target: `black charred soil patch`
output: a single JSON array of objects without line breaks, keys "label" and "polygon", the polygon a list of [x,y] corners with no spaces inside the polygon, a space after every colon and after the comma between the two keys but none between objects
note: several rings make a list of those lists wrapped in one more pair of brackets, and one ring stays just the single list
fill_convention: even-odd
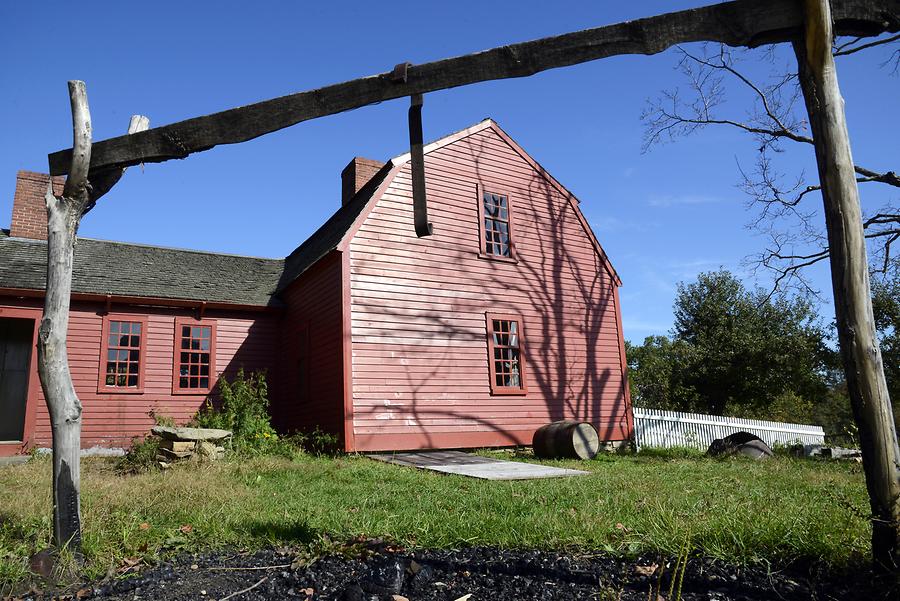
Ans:
[{"label": "black charred soil patch", "polygon": [[238,599],[243,601],[273,599],[372,601],[434,600],[447,601],[574,599],[622,600],[670,599],[707,600],[894,599],[899,591],[864,570],[836,572],[812,567],[790,567],[778,570],[759,567],[742,567],[700,557],[688,557],[684,570],[678,569],[679,560],[646,555],[628,559],[602,554],[570,553],[478,547],[461,549],[407,551],[377,543],[361,550],[356,546],[353,557],[344,552],[312,559],[285,549],[269,549],[251,553],[225,552],[197,555],[186,554],[144,569],[129,576],[51,593],[34,591],[24,598],[118,599],[123,600]]}]

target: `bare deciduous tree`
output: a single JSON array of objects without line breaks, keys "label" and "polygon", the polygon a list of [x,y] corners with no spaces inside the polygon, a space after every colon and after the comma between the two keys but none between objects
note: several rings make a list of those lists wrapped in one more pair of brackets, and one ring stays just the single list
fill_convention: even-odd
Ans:
[{"label": "bare deciduous tree", "polygon": [[[774,272],[774,288],[793,286],[814,293],[803,269],[828,258],[828,246],[820,213],[810,203],[819,198],[820,184],[808,182],[804,172],[791,176],[779,169],[777,157],[790,147],[805,148],[813,145],[797,72],[777,69],[764,84],[754,81],[741,66],[747,51],[735,50],[722,45],[707,45],[698,53],[679,46],[678,68],[686,79],[686,95],[678,89],[663,92],[661,96],[649,103],[641,115],[645,125],[644,150],[649,151],[653,145],[695,133],[709,126],[737,129],[751,135],[756,151],[751,169],[738,164],[740,189],[748,196],[748,206],[757,212],[750,226],[765,235],[768,244],[763,251],[747,259],[753,269],[764,268]],[[864,225],[873,259],[872,272],[883,273],[890,262],[894,244],[900,237],[900,206],[892,202],[865,215]],[[900,178],[894,170],[878,171],[856,164],[857,183],[876,183],[900,189]],[[888,44],[899,45],[900,36],[889,36],[864,44],[857,43],[860,38],[835,46],[834,55],[841,56]],[[753,99],[750,107],[743,116],[726,112],[730,83]],[[762,50],[762,58],[775,64],[774,48]]]}]

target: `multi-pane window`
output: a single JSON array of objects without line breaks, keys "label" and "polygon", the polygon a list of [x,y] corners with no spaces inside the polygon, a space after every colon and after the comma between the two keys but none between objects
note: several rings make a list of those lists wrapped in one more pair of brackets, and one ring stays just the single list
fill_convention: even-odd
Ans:
[{"label": "multi-pane window", "polygon": [[514,316],[487,314],[491,387],[493,394],[522,394],[526,392],[525,373],[523,359],[524,343],[521,318]]},{"label": "multi-pane window", "polygon": [[143,387],[144,337],[146,333],[146,319],[114,316],[107,316],[104,323],[101,356],[101,371],[98,391],[140,392]]},{"label": "multi-pane window", "polygon": [[207,321],[201,322],[194,320],[180,319],[176,321],[174,390],[177,392],[202,393],[210,390],[215,368],[214,352],[215,336],[214,324]]},{"label": "multi-pane window", "polygon": [[514,259],[514,245],[512,240],[511,221],[509,198],[506,194],[491,191],[479,185],[480,195],[480,201],[481,233],[482,237],[481,246],[481,252],[488,257]]}]

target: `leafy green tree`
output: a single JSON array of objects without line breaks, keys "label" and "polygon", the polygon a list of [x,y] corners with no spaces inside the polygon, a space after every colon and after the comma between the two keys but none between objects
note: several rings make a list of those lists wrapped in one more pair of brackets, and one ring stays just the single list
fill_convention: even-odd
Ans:
[{"label": "leafy green tree", "polygon": [[700,274],[695,283],[679,285],[674,308],[675,312],[674,340],[686,343],[693,352],[678,354],[673,369],[674,383],[696,392],[695,401],[711,413],[720,414],[730,407],[756,409],[766,408],[782,395],[791,392],[803,397],[824,393],[822,370],[824,333],[810,304],[804,299],[781,296],[773,299],[759,290],[749,291],[730,272],[723,271]]},{"label": "leafy green tree", "polygon": [[803,299],[782,297],[771,298],[758,290],[750,291],[727,270],[700,274],[696,282],[680,285],[674,306],[675,324],[671,337],[648,337],[641,346],[630,345],[629,365],[632,388],[636,403],[642,406],[717,414],[764,415],[766,411],[777,410],[780,416],[795,412],[812,413],[812,404],[827,394],[825,371],[828,350],[824,343],[825,335],[810,304]]},{"label": "leafy green tree", "polygon": [[650,336],[644,339],[643,345],[635,345],[626,340],[626,354],[629,372],[629,382],[633,403],[639,406],[650,408],[667,409],[672,407],[670,392],[673,358],[671,339],[665,336]]},{"label": "leafy green tree", "polygon": [[876,328],[879,338],[886,379],[890,398],[892,402],[895,421],[900,427],[900,261],[896,261],[894,268],[884,279],[877,280],[872,282],[872,292],[873,310]]},{"label": "leafy green tree", "polygon": [[666,336],[650,336],[645,339],[643,344],[639,346],[626,341],[626,355],[628,362],[630,387],[633,401],[637,406],[660,409],[681,410],[693,407],[696,396],[695,390],[685,390],[673,376],[674,367],[686,362],[685,356],[692,352],[690,345],[681,341],[674,341]]}]

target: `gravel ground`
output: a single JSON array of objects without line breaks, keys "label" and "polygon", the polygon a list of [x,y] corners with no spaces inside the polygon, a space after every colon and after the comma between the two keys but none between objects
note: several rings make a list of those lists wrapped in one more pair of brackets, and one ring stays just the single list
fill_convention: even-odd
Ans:
[{"label": "gravel ground", "polygon": [[[272,549],[251,553],[232,552],[182,556],[114,580],[54,594],[57,598],[128,600],[230,599],[237,601],[276,599],[355,601],[400,601],[407,600],[476,601],[597,599],[602,600],[648,600],[654,592],[661,592],[661,598],[669,599],[671,562],[659,577],[660,558],[644,557],[629,560],[602,555],[568,554],[534,550],[510,550],[483,548],[407,552],[376,543],[355,556],[329,555],[308,563],[289,551]],[[849,575],[797,569],[780,571],[738,567],[696,557],[690,559],[683,578],[681,600],[703,600],[896,599],[897,592],[861,570]],[[35,592],[25,599],[45,596]]]}]

